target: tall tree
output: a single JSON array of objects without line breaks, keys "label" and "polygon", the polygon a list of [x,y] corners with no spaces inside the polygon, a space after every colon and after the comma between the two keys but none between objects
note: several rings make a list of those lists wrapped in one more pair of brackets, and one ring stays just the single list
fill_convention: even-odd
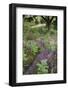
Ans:
[{"label": "tall tree", "polygon": [[49,31],[50,29],[50,27],[52,22],[54,18],[54,16],[41,16],[44,20],[45,21],[48,28]]}]

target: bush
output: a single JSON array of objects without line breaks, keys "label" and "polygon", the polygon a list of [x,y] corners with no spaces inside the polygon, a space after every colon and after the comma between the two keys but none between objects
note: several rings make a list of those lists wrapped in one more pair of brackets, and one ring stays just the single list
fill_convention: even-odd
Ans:
[{"label": "bush", "polygon": [[41,60],[40,63],[37,63],[37,74],[44,74],[48,73],[48,65],[46,61],[47,60]]}]

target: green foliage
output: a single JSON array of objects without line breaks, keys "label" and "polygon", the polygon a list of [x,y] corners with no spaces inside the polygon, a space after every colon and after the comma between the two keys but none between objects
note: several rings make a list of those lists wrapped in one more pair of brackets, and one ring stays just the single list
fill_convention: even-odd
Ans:
[{"label": "green foliage", "polygon": [[47,36],[44,36],[45,46],[45,47],[51,51],[55,51],[57,47],[57,32],[53,30],[52,30],[45,35]]},{"label": "green foliage", "polygon": [[24,56],[24,65],[27,66],[32,63],[33,59],[38,52],[38,50],[39,52],[38,47],[34,41],[28,40],[30,41],[25,41]]},{"label": "green foliage", "polygon": [[[57,47],[57,17],[53,16],[43,16],[43,19],[42,16],[32,15],[24,15],[23,18],[23,26],[22,24],[23,30],[23,34],[21,35],[24,35],[23,38],[24,45],[23,52],[24,50],[23,55],[23,64],[24,72],[25,72],[35,59],[37,55],[46,49],[48,49],[50,51],[55,51]],[[47,60],[40,60],[42,61],[38,63],[37,66],[37,73],[41,74],[44,73],[48,73],[48,66],[47,62],[44,62]],[[52,22],[50,24],[49,22],[49,26],[47,22],[48,20]],[[46,24],[43,26],[44,25],[40,26],[41,24]],[[48,31],[48,26],[50,27]],[[36,27],[39,25],[40,27]],[[43,44],[42,42],[43,40]]]},{"label": "green foliage", "polygon": [[24,60],[27,61],[28,59],[26,54],[24,52]]},{"label": "green foliage", "polygon": [[33,54],[34,56],[36,52],[37,54],[38,50],[38,47],[35,41],[29,40],[30,41],[26,41],[25,45],[26,43],[26,48],[28,48]]},{"label": "green foliage", "polygon": [[37,63],[37,74],[44,74],[48,73],[48,65],[46,61],[47,60],[41,60],[41,62],[39,63]]},{"label": "green foliage", "polygon": [[34,41],[32,44],[31,42],[31,48],[33,55],[37,55],[36,54],[38,51],[38,47]]},{"label": "green foliage", "polygon": [[24,66],[28,66],[30,62],[29,59],[28,55],[25,53],[24,52],[24,56],[22,57],[24,57],[24,61],[23,62]]}]

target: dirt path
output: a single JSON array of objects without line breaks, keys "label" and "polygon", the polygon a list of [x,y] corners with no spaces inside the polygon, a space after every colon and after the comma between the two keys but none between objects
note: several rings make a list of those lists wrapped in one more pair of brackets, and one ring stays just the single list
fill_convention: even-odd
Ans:
[{"label": "dirt path", "polygon": [[33,74],[34,73],[34,69],[36,68],[37,61],[38,62],[41,60],[45,60],[49,57],[47,56],[51,53],[47,50],[43,50],[45,51],[40,52],[37,56],[36,58],[30,66],[25,73],[26,74]]}]

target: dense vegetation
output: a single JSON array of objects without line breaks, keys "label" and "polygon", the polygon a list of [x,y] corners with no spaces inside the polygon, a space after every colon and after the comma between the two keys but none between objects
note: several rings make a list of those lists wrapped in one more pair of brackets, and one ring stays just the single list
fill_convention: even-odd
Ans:
[{"label": "dense vegetation", "polygon": [[24,32],[23,41],[23,53],[24,51],[23,58],[23,74],[42,74],[53,73],[57,73],[57,17],[55,16],[45,16],[29,15],[23,15],[23,34]]}]

